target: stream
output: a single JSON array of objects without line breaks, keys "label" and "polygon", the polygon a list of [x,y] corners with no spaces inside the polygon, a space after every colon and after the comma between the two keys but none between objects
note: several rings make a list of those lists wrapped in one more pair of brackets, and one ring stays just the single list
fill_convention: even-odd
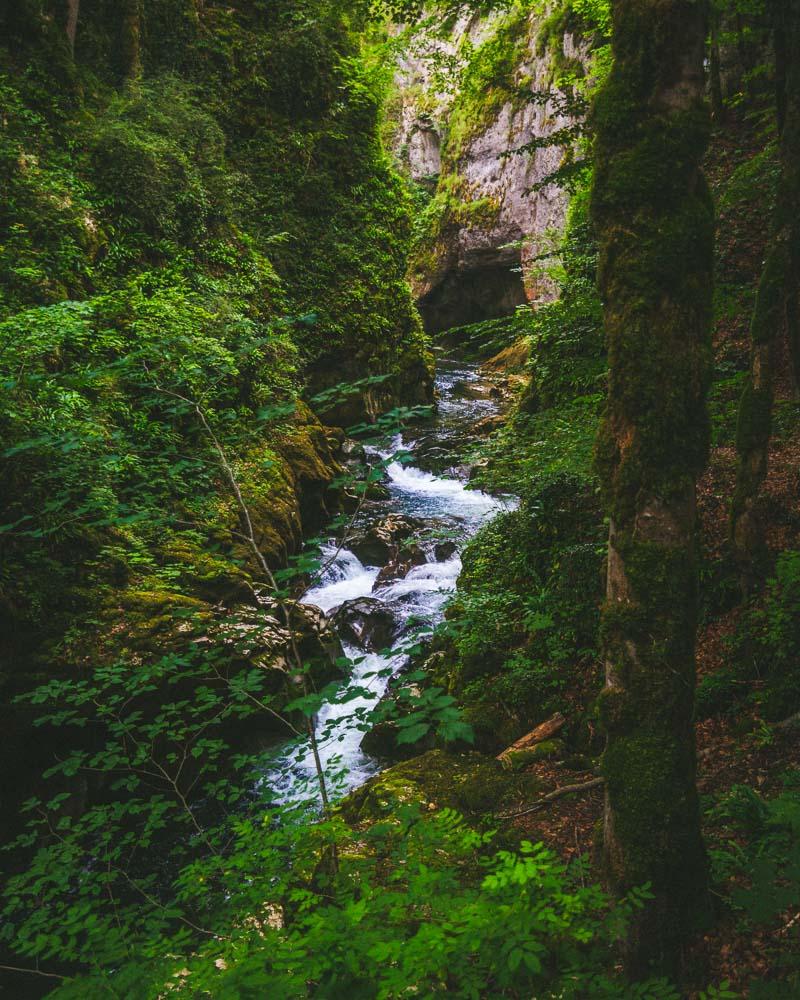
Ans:
[{"label": "stream", "polygon": [[[372,451],[386,461],[401,451],[410,454],[411,462],[390,461],[385,472],[388,496],[370,509],[370,523],[392,514],[419,519],[422,539],[433,531],[456,542],[444,548],[428,541],[421,544],[428,562],[413,567],[403,578],[378,582],[381,567],[365,565],[347,547],[338,552],[333,538],[322,553],[330,560],[320,582],[304,596],[303,603],[317,606],[328,615],[345,602],[364,597],[376,599],[391,612],[394,623],[394,648],[408,645],[420,631],[429,632],[443,619],[444,606],[455,589],[461,566],[460,551],[486,521],[513,505],[514,499],[494,497],[466,487],[466,470],[443,466],[481,418],[497,413],[500,404],[484,391],[485,384],[475,364],[439,361],[436,383],[439,399],[437,417],[422,428],[415,427]],[[334,797],[340,797],[364,783],[386,765],[360,748],[364,733],[352,722],[354,710],[374,707],[391,680],[380,672],[396,675],[407,665],[408,655],[369,652],[343,640],[345,655],[355,662],[351,676],[343,686],[345,696],[365,687],[378,697],[355,696],[344,703],[324,705],[316,720],[321,760],[332,781]],[[309,747],[282,751],[269,768],[267,783],[280,800],[288,802],[318,797],[313,757]],[[417,461],[440,472],[427,471],[417,465]]]}]

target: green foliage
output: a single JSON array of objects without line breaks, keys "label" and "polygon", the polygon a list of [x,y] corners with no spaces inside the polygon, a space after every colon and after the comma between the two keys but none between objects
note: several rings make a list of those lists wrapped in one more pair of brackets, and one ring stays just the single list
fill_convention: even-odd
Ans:
[{"label": "green foliage", "polygon": [[519,510],[498,516],[466,549],[458,594],[448,611],[446,631],[453,650],[446,657],[448,683],[465,708],[465,717],[475,729],[479,746],[500,750],[564,704],[560,698],[579,672],[585,673],[594,657],[602,585],[603,527],[594,489],[584,479],[563,474],[536,479],[526,490]]},{"label": "green foliage", "polygon": [[459,356],[469,360],[483,360],[491,357],[530,335],[530,308],[526,306],[518,308],[513,315],[491,319],[465,326],[451,328],[438,337],[444,349],[451,345],[457,348]]},{"label": "green foliage", "polygon": [[739,620],[736,631],[729,640],[730,658],[725,667],[701,680],[697,693],[697,716],[703,718],[731,711],[743,701],[748,700],[768,722],[780,721],[800,708],[800,682],[796,668],[800,645],[800,555],[796,550],[786,550],[779,555],[773,576],[767,581],[764,593],[754,598]]},{"label": "green foliage", "polygon": [[241,210],[247,208],[240,189],[243,181],[226,165],[224,133],[215,119],[202,109],[188,85],[177,77],[167,77],[146,82],[131,92],[115,96],[96,122],[89,150],[92,172],[99,192],[127,226],[154,239],[169,239],[186,243],[203,237],[230,220],[236,199]]},{"label": "green foliage", "polygon": [[755,605],[744,618],[735,640],[735,655],[747,677],[764,679],[764,689],[754,696],[767,720],[780,720],[800,708],[800,677],[797,670],[797,664],[800,653],[800,551],[786,550],[778,558],[774,575],[768,582],[763,602]]},{"label": "green foliage", "polygon": [[[100,951],[87,953],[95,972],[58,987],[53,996],[61,998],[102,996],[110,990],[143,1000],[161,995],[167,982],[174,995],[229,997],[356,995],[363,998],[398,997],[413,989],[427,996],[519,996],[676,998],[677,994],[663,981],[627,987],[614,979],[608,958],[631,913],[645,904],[647,892],[635,892],[613,907],[598,887],[582,885],[583,865],[568,868],[540,844],[523,843],[517,853],[504,850],[487,855],[491,835],[475,834],[450,810],[422,820],[414,808],[401,807],[395,817],[362,831],[355,851],[339,821],[312,826],[272,813],[241,815],[230,821],[229,851],[188,862],[173,884],[168,905],[138,905],[150,915],[147,924],[127,925],[129,911],[115,899],[116,884],[101,867],[83,877],[98,888],[93,907],[74,905],[64,923],[24,941],[30,954],[45,954],[66,944],[72,953],[91,945]],[[339,841],[339,872],[332,874],[324,856],[331,836]],[[64,887],[39,885],[45,900]],[[117,903],[116,917],[110,903],[101,917],[100,901],[110,898]]]},{"label": "green foliage", "polygon": [[735,208],[740,212],[749,205],[757,204],[761,213],[767,214],[776,201],[780,174],[777,139],[773,136],[774,126],[770,128],[770,135],[764,137],[764,146],[750,158],[741,163],[732,173],[720,197],[720,210],[729,210]]},{"label": "green foliage", "polygon": [[586,188],[572,199],[565,234],[560,248],[561,268],[552,275],[559,283],[561,294],[558,300],[537,310],[532,320],[532,384],[525,405],[529,410],[554,408],[558,405],[603,391],[607,369],[601,308],[596,289],[596,246],[588,216]]},{"label": "green foliage", "polygon": [[[785,790],[768,800],[747,786],[736,786],[715,805],[710,814],[711,822],[719,828],[712,853],[714,876],[725,899],[738,915],[741,929],[746,932],[760,926],[773,926],[779,921],[783,926],[786,912],[794,914],[800,901],[800,799],[797,771],[792,771],[783,776]],[[795,952],[788,951],[777,959],[767,980],[751,984],[751,995],[764,999],[786,995],[800,988],[800,969]]]},{"label": "green foliage", "polygon": [[525,484],[538,476],[566,474],[591,478],[592,458],[607,370],[601,308],[595,285],[596,246],[587,217],[587,189],[585,184],[572,198],[567,227],[559,249],[559,265],[551,273],[559,285],[560,298],[533,311],[519,312],[516,319],[531,341],[530,384],[523,393],[509,423],[481,449],[482,463],[476,481],[485,488],[515,492],[525,489]]},{"label": "green foliage", "polygon": [[385,72],[360,54],[360,5],[313,0],[198,9],[180,0],[140,4],[142,77],[124,83],[118,3],[82,4],[74,61],[64,38],[62,12],[36,1],[0,11],[0,188],[0,481],[0,718],[9,735],[7,753],[23,763],[3,780],[4,824],[14,824],[15,802],[59,738],[51,731],[29,755],[31,707],[10,708],[14,695],[54,675],[76,679],[92,668],[179,651],[182,614],[192,610],[213,630],[231,608],[251,604],[263,569],[242,534],[241,513],[215,444],[224,453],[248,503],[261,552],[274,568],[281,565],[327,512],[324,492],[339,471],[333,455],[338,442],[300,399],[345,379],[361,382],[345,407],[325,416],[353,424],[405,404],[430,403],[431,379],[421,329],[405,280],[409,203],[378,141]]}]

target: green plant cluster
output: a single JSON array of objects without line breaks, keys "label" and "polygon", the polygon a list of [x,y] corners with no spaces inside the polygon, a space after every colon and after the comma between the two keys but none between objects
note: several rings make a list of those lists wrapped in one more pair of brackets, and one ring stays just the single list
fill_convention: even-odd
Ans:
[{"label": "green plant cluster", "polygon": [[730,711],[747,699],[768,722],[778,722],[800,709],[800,678],[796,667],[800,650],[800,553],[794,550],[785,550],[779,555],[774,572],[767,582],[764,593],[754,597],[742,616],[730,644],[730,656],[726,666],[703,679],[697,690],[697,714],[700,719]]},{"label": "green plant cluster", "polygon": [[514,326],[530,340],[529,385],[522,393],[507,425],[480,450],[477,482],[488,489],[517,493],[538,476],[565,474],[593,481],[592,456],[606,383],[607,367],[601,308],[594,277],[597,264],[596,245],[588,219],[588,178],[572,197],[565,232],[558,251],[558,266],[551,270],[559,289],[559,298],[532,311],[519,311]]},{"label": "green plant cluster", "polygon": [[[494,847],[492,834],[475,833],[449,808],[425,817],[415,805],[397,805],[394,815],[359,831],[357,844],[340,819],[310,824],[303,816],[260,809],[231,817],[227,824],[204,830],[202,851],[195,842],[168,894],[130,869],[122,880],[116,863],[134,850],[132,841],[84,880],[84,891],[76,896],[47,863],[14,882],[10,908],[12,918],[36,895],[48,909],[33,912],[19,929],[22,950],[34,958],[83,961],[89,971],[74,978],[68,974],[50,995],[63,1000],[119,994],[134,1000],[151,1000],[167,990],[177,996],[211,995],[222,998],[359,996],[365,1000],[400,997],[412,989],[426,996],[485,997],[583,997],[676,1000],[678,993],[664,980],[625,985],[615,977],[610,957],[630,918],[649,898],[645,889],[613,904],[597,886],[585,885],[584,861],[567,866],[541,844],[522,843],[516,851]],[[62,844],[56,849],[71,860],[76,828],[66,816],[58,823]],[[154,802],[146,844],[164,828],[170,816]],[[93,831],[104,862],[108,856],[109,837],[96,816]],[[49,908],[57,898],[63,900],[60,920],[53,922]],[[336,844],[337,868],[332,870],[330,850]]]},{"label": "green plant cluster", "polygon": [[435,668],[459,699],[465,720],[473,727],[477,747],[494,753],[505,748],[551,714],[565,708],[564,693],[573,687],[580,676],[595,684],[596,637],[602,593],[603,525],[595,489],[581,477],[564,474],[541,477],[528,484],[519,509],[499,516],[466,548],[458,593],[447,611],[445,661]]},{"label": "green plant cluster", "polygon": [[[799,773],[793,770],[781,775],[783,790],[771,797],[766,797],[746,786],[736,785],[710,808],[708,817],[713,829],[711,855],[714,876],[720,893],[737,919],[737,930],[749,934],[758,928],[786,927],[785,914],[796,911],[800,881],[800,810]],[[754,981],[748,984],[748,995],[760,1000],[774,1000],[797,992],[800,987],[800,964],[795,950],[785,949],[775,958],[774,967],[775,979]]]}]

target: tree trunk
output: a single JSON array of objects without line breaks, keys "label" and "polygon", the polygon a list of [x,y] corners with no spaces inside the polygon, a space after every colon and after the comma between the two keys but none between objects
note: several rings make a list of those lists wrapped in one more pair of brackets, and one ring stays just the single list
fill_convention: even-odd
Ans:
[{"label": "tree trunk", "polygon": [[122,0],[121,51],[121,57],[124,80],[129,83],[138,81],[142,75],[141,46],[141,0]]},{"label": "tree trunk", "polygon": [[67,0],[67,9],[66,32],[72,56],[74,57],[80,4],[80,0]]},{"label": "tree trunk", "polygon": [[742,587],[747,593],[762,574],[767,560],[765,528],[759,509],[760,494],[767,474],[774,394],[775,361],[782,331],[787,335],[791,382],[795,387],[800,375],[800,341],[797,292],[800,288],[800,62],[787,54],[800,52],[800,0],[777,0],[773,5],[775,24],[777,87],[777,113],[780,132],[781,178],[769,249],[760,282],[751,327],[751,369],[740,405],[737,433],[738,470],[731,517],[731,537],[740,572]]},{"label": "tree trunk", "polygon": [[592,210],[600,244],[599,280],[610,360],[609,398],[597,445],[596,461],[610,518],[607,589],[602,631],[607,680],[599,708],[607,742],[603,765],[606,786],[603,852],[608,882],[618,894],[650,882],[654,898],[635,918],[624,957],[631,976],[657,972],[676,975],[690,921],[708,908],[707,861],[700,831],[693,724],[697,579],[695,485],[707,462],[709,436],[706,400],[709,380],[714,221],[712,201],[700,167],[711,127],[704,97],[705,18],[701,4],[688,0],[614,0],[614,68],[594,107],[595,171]]},{"label": "tree trunk", "polygon": [[712,10],[710,16],[709,70],[711,105],[713,118],[717,123],[724,118],[724,105],[721,72],[721,61],[719,39],[719,14],[716,10]]}]

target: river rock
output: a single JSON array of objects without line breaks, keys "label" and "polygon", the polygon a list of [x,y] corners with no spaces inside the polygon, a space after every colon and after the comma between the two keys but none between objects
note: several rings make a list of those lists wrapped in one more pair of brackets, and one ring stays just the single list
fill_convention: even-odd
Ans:
[{"label": "river rock", "polygon": [[453,558],[458,553],[458,546],[456,542],[451,540],[444,540],[436,543],[434,549],[435,558],[437,562],[446,562]]},{"label": "river rock", "polygon": [[390,514],[356,535],[349,541],[348,546],[365,566],[386,566],[396,557],[403,542],[404,542],[425,526],[423,522],[415,518],[394,514]]},{"label": "river rock", "polygon": [[310,662],[315,665],[315,675],[318,680],[328,681],[342,675],[337,665],[344,657],[344,651],[332,621],[322,610],[312,605],[295,603],[290,606],[290,620],[298,652],[304,663]]},{"label": "river rock", "polygon": [[365,650],[378,651],[390,646],[394,636],[396,625],[394,617],[387,607],[378,599],[367,597],[362,597],[343,603],[333,614],[333,623],[340,636]]},{"label": "river rock", "polygon": [[474,425],[474,430],[477,435],[488,435],[502,428],[507,422],[507,414],[494,414],[483,418]]},{"label": "river rock", "polygon": [[404,579],[415,566],[423,565],[428,561],[425,551],[416,543],[411,543],[401,547],[381,571],[376,580],[373,591],[395,580]]},{"label": "river rock", "polygon": [[355,462],[360,462],[364,460],[365,456],[365,450],[363,445],[359,442],[351,438],[345,438],[340,447],[340,453],[344,461],[348,463]]}]

